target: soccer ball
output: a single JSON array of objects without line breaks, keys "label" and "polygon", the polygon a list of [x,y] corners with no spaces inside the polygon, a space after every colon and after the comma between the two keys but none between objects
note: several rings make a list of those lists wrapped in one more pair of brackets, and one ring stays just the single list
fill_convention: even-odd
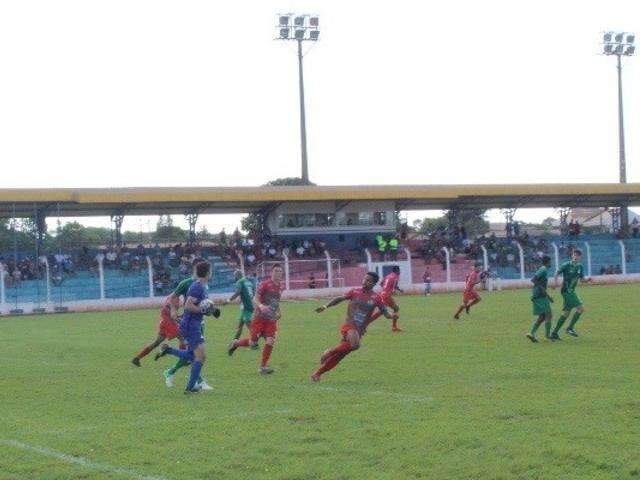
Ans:
[{"label": "soccer ball", "polygon": [[200,303],[200,307],[203,314],[207,316],[212,316],[216,318],[220,317],[220,311],[214,304],[210,299],[205,299]]}]

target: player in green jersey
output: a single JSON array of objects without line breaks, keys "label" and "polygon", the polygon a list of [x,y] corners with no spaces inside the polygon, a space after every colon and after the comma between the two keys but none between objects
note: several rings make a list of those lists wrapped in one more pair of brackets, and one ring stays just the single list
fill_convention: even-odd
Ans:
[{"label": "player in green jersey", "polygon": [[559,275],[562,275],[563,279],[561,290],[564,303],[562,312],[553,331],[552,336],[553,340],[560,340],[559,332],[565,322],[569,316],[572,309],[576,310],[566,331],[570,335],[576,337],[578,336],[574,328],[584,310],[582,302],[576,292],[576,288],[580,282],[590,282],[591,278],[585,278],[584,273],[584,268],[581,263],[582,253],[579,249],[574,249],[571,260],[560,265],[555,275],[555,285],[557,285]]},{"label": "player in green jersey", "polygon": [[254,306],[253,299],[255,292],[255,285],[251,280],[243,275],[242,271],[236,270],[234,273],[234,277],[236,281],[234,294],[228,300],[229,303],[240,297],[240,306],[239,323],[234,338],[236,340],[240,338],[242,332],[243,326],[250,327],[254,312]]},{"label": "player in green jersey", "polygon": [[533,303],[533,314],[537,316],[533,324],[530,332],[525,336],[534,343],[538,342],[535,336],[536,331],[542,323],[545,323],[545,331],[547,339],[551,339],[551,323],[552,315],[551,304],[554,300],[547,294],[547,287],[549,275],[549,268],[551,264],[551,258],[545,255],[542,259],[542,266],[536,272],[531,281],[533,284],[532,295],[531,299]]}]

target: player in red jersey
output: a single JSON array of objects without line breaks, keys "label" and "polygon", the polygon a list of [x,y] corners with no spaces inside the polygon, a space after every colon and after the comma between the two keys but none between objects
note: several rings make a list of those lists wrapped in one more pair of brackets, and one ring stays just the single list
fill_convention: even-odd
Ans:
[{"label": "player in red jersey", "polygon": [[[385,305],[391,308],[395,314],[392,323],[392,332],[402,332],[403,330],[399,328],[397,323],[399,318],[399,307],[393,298],[393,295],[396,291],[403,292],[398,285],[400,270],[399,266],[392,266],[392,272],[385,276],[383,280],[382,289],[380,295]],[[379,311],[373,315],[373,321],[383,314]]]},{"label": "player in red jersey", "polygon": [[247,347],[256,348],[260,337],[265,338],[265,344],[262,353],[262,357],[259,372],[262,374],[270,374],[275,371],[267,365],[275,342],[278,326],[278,321],[281,317],[281,313],[279,304],[283,287],[281,283],[283,275],[283,267],[279,264],[275,264],[272,268],[271,279],[263,281],[259,286],[254,297],[255,311],[250,327],[250,337],[246,337],[242,339],[233,340],[229,346],[228,351],[230,357],[238,347]]},{"label": "player in red jersey", "polygon": [[370,272],[364,276],[362,287],[352,289],[344,295],[333,299],[327,305],[317,308],[315,312],[319,313],[346,300],[349,300],[345,322],[341,328],[342,341],[334,348],[324,352],[321,357],[321,365],[311,376],[312,382],[318,382],[322,374],[332,369],[345,357],[351,352],[359,348],[361,338],[366,332],[368,325],[381,315],[391,319],[397,319],[397,313],[389,314],[383,299],[373,289],[379,279],[378,273]]},{"label": "player in red jersey", "polygon": [[468,315],[471,307],[481,301],[481,298],[475,289],[475,286],[481,282],[481,263],[475,263],[471,272],[466,276],[465,287],[463,294],[463,301],[459,308],[454,316],[454,319],[458,320],[460,314],[464,309]]}]

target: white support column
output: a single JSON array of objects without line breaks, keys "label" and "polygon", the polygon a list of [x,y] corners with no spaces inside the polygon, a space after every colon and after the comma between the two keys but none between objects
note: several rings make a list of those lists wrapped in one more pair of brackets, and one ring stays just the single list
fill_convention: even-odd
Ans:
[{"label": "white support column", "polygon": [[626,275],[627,274],[626,261],[626,248],[622,240],[618,240],[621,252],[621,266],[622,274]]},{"label": "white support column", "polygon": [[408,274],[409,284],[413,284],[412,268],[411,253],[408,248],[405,247],[404,250],[406,257],[407,258],[406,263]]},{"label": "white support column", "polygon": [[241,251],[237,250],[235,250],[236,256],[238,257],[240,266],[240,269],[244,278],[245,274],[246,275],[245,271],[245,267],[243,255],[242,255]]},{"label": "white support column", "polygon": [[101,300],[105,300],[106,296],[105,295],[105,290],[104,267],[104,255],[100,254],[98,257],[98,268],[99,280],[100,298]]},{"label": "white support column", "polygon": [[484,245],[480,245],[480,248],[482,252],[483,256],[483,267],[484,271],[489,271],[488,253],[486,248]]},{"label": "white support column", "polygon": [[327,266],[327,274],[328,286],[329,288],[333,288],[333,277],[332,260],[329,251],[325,249],[325,254]]},{"label": "white support column", "polygon": [[519,251],[520,267],[520,276],[521,280],[525,280],[525,274],[524,255],[524,251],[520,243],[520,242],[517,241],[515,242],[517,246]]},{"label": "white support column", "polygon": [[290,290],[290,279],[289,264],[289,260],[288,255],[287,255],[283,253],[284,261],[284,265],[285,285],[285,290]]},{"label": "white support column", "polygon": [[590,244],[586,241],[584,241],[585,248],[587,259],[587,273],[588,277],[592,277],[592,261]]},{"label": "white support column", "polygon": [[4,264],[0,263],[0,307],[4,307],[6,302],[5,291],[5,283],[4,268]]},{"label": "white support column", "polygon": [[372,261],[372,257],[370,252],[368,248],[365,248],[365,252],[367,260],[367,270],[369,271],[373,271]]},{"label": "white support column", "polygon": [[448,285],[451,281],[451,271],[450,258],[450,254],[449,250],[445,247],[442,247],[442,249],[445,253],[446,265],[446,281]]},{"label": "white support column", "polygon": [[46,300],[47,304],[51,304],[51,288],[50,267],[49,262],[47,257],[45,256],[44,255],[43,262],[44,260],[45,270],[46,293]]},{"label": "white support column", "polygon": [[558,269],[560,264],[559,255],[559,249],[556,243],[555,242],[551,242],[551,246],[553,247],[554,251],[554,258],[555,262],[556,270]]},{"label": "white support column", "polygon": [[151,260],[149,256],[144,257],[146,258],[148,269],[148,275],[149,297],[153,298],[154,294],[153,283],[153,271],[152,264]]}]

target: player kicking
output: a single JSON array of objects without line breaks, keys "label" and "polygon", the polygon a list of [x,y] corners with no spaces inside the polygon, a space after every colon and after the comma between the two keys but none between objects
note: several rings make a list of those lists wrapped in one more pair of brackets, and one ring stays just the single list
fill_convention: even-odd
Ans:
[{"label": "player kicking", "polygon": [[236,281],[234,294],[229,298],[228,303],[229,303],[239,297],[240,299],[240,310],[239,321],[234,338],[235,341],[240,338],[243,328],[246,325],[249,330],[254,313],[254,306],[253,302],[255,287],[252,281],[248,278],[244,277],[240,270],[235,270],[234,275]]},{"label": "player kicking", "polygon": [[467,276],[465,282],[465,287],[463,293],[463,301],[453,318],[459,321],[459,316],[464,309],[468,315],[472,306],[480,302],[481,298],[475,289],[475,286],[482,282],[480,274],[482,265],[477,262],[471,271]]},{"label": "player kicking", "polygon": [[[399,311],[399,307],[393,298],[393,294],[397,291],[402,293],[404,291],[398,286],[400,270],[399,266],[393,266],[391,273],[385,276],[382,287],[382,292],[380,293],[380,297],[386,306],[390,307],[394,312],[392,323],[392,332],[402,332],[403,330],[398,327]],[[382,311],[376,311],[372,316],[371,322],[382,316]]]},{"label": "player kicking", "polygon": [[195,268],[196,264],[204,260],[200,258],[196,258],[193,262],[193,276],[180,282],[171,294],[166,298],[160,311],[160,319],[158,333],[156,339],[150,344],[144,347],[131,361],[135,366],[141,367],[140,360],[151,352],[165,340],[170,340],[178,336],[179,322],[178,308],[180,307],[180,297],[186,298],[186,293],[189,287],[194,280],[195,276]]},{"label": "player kicking", "polygon": [[557,285],[559,275],[563,276],[561,291],[564,303],[562,312],[552,333],[552,339],[559,340],[559,332],[565,322],[574,308],[575,312],[566,331],[570,335],[576,337],[578,336],[574,328],[580,317],[584,312],[584,308],[581,300],[576,292],[576,288],[580,282],[591,282],[590,278],[584,278],[584,268],[581,263],[582,251],[576,248],[573,252],[571,261],[563,263],[558,269],[555,275],[555,285]]},{"label": "player kicking", "polygon": [[187,349],[175,349],[166,344],[161,347],[162,351],[157,357],[169,354],[174,355],[184,360],[191,362],[191,371],[189,380],[185,389],[185,393],[196,393],[203,389],[198,384],[201,370],[206,358],[202,325],[204,315],[212,312],[206,308],[212,303],[208,301],[204,302],[207,297],[208,281],[211,275],[211,265],[205,261],[197,264],[195,268],[197,278],[190,286],[186,295],[184,311],[179,330],[187,345]]},{"label": "player kicking", "polygon": [[348,299],[349,301],[345,323],[341,326],[342,341],[334,348],[324,352],[321,357],[321,365],[311,376],[312,382],[318,382],[323,374],[332,369],[351,352],[359,348],[361,338],[366,332],[368,325],[381,315],[391,319],[397,319],[397,313],[389,314],[385,302],[382,297],[372,290],[380,278],[376,272],[369,272],[364,277],[362,287],[352,289],[344,295],[333,299],[327,304],[316,309],[317,314]]},{"label": "player kicking", "polygon": [[531,280],[533,284],[532,295],[531,299],[533,303],[533,314],[538,317],[533,324],[530,333],[526,333],[526,337],[536,344],[538,341],[535,335],[537,330],[542,323],[545,323],[545,333],[547,339],[551,339],[551,323],[552,315],[551,304],[554,300],[548,295],[547,288],[549,273],[548,271],[551,264],[551,260],[549,256],[545,255],[542,259],[542,266],[536,272],[534,276]]},{"label": "player kicking", "polygon": [[265,281],[261,283],[257,290],[254,301],[255,306],[254,313],[250,328],[250,337],[233,340],[229,346],[228,351],[229,356],[233,355],[236,349],[240,347],[246,347],[257,348],[260,336],[265,339],[265,344],[262,352],[262,356],[259,373],[264,374],[270,374],[275,371],[267,365],[276,340],[278,320],[281,316],[280,305],[279,307],[282,289],[281,281],[283,276],[283,267],[279,264],[275,264],[272,268],[271,279]]}]

